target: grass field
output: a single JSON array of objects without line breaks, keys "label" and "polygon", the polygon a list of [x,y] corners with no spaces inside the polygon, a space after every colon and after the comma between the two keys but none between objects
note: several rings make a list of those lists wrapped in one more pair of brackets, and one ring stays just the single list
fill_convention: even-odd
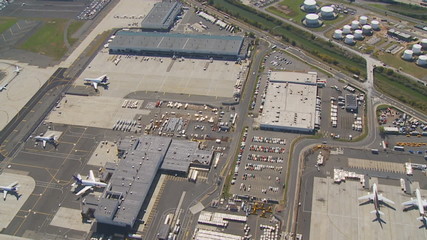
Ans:
[{"label": "grass field", "polygon": [[7,30],[8,29],[15,24],[18,20],[14,18],[2,17],[0,19],[0,34]]},{"label": "grass field", "polygon": [[[64,32],[67,25],[67,19],[51,19],[49,20],[45,20],[41,28],[40,28],[21,45],[18,47],[21,49],[38,53],[44,55],[52,57],[58,61],[68,50],[64,42]],[[71,46],[77,39],[71,38],[72,34],[76,32],[83,24],[83,21],[75,21],[70,24],[68,30],[68,34],[67,38]]]},{"label": "grass field", "polygon": [[420,79],[426,78],[427,76],[427,68],[419,67],[421,66],[416,65],[415,61],[413,62],[409,62],[401,59],[400,56],[403,54],[400,52],[395,55],[389,54],[386,53],[381,55],[377,56],[379,60],[391,66],[393,66],[397,68],[401,68],[401,71],[408,73]]},{"label": "grass field", "polygon": [[[287,19],[292,19],[296,22],[301,22],[301,20],[305,17],[306,13],[300,10],[300,7],[303,2],[303,1],[288,0],[284,0],[280,2],[275,6],[271,6],[266,9],[268,11],[274,14],[284,18]],[[284,12],[279,9],[283,8],[287,13]]]},{"label": "grass field", "polygon": [[[303,26],[302,21],[307,13],[301,10],[300,7],[303,1],[284,0],[280,2],[277,5],[266,8],[266,12],[267,11],[279,17],[286,19],[291,19],[295,22]],[[340,14],[336,19],[332,20],[323,20],[323,24],[322,27],[317,28],[313,28],[310,30],[315,31],[323,31],[326,26],[332,25],[344,20],[345,19],[345,15]],[[282,12],[281,8],[285,8]],[[321,5],[318,2],[319,6]]]},{"label": "grass field", "polygon": [[397,3],[393,4],[369,4],[370,6],[387,11],[391,11],[400,14],[411,17],[417,19],[423,20],[427,20],[427,9],[419,6],[406,4],[402,3]]},{"label": "grass field", "polygon": [[424,113],[427,113],[427,93],[427,87],[415,82],[411,80],[406,80],[404,84],[400,82],[393,80],[393,78],[388,76],[383,73],[381,74],[376,71],[374,73],[374,83],[376,88],[383,93],[399,100],[404,103],[408,104]]},{"label": "grass field", "polygon": [[30,51],[38,53],[52,57],[58,60],[66,53],[67,49],[64,43],[64,34],[63,34],[66,24],[67,20],[63,19],[56,19],[44,22],[42,27],[35,33],[26,40],[19,48]]},{"label": "grass field", "polygon": [[73,38],[72,39],[72,35],[86,22],[82,21],[74,21],[69,25],[68,30],[68,34],[67,36],[69,44],[72,45],[79,39]]}]

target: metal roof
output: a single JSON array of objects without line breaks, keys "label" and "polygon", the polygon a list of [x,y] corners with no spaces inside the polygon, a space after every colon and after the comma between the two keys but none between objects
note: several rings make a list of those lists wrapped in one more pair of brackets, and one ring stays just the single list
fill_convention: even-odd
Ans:
[{"label": "metal roof", "polygon": [[218,55],[245,58],[239,55],[240,49],[242,48],[244,37],[238,36],[230,36],[190,34],[171,33],[149,32],[117,31],[116,36],[109,45],[110,51],[114,52],[118,52],[122,51],[127,52],[132,51],[136,53],[139,52],[152,52],[172,54],[195,54],[208,56],[212,55],[214,56]]},{"label": "metal roof", "polygon": [[95,212],[95,216],[98,222],[100,222],[122,226],[128,226],[132,227],[136,219],[157,172],[163,160],[171,141],[171,138],[152,136],[146,136],[136,139],[127,138],[121,141],[127,141],[132,142],[131,146],[123,156],[123,158],[118,164],[113,174],[108,186],[99,202],[98,208]]},{"label": "metal roof", "polygon": [[357,96],[354,94],[346,94],[345,98],[346,102],[345,100],[346,105],[346,109],[351,110],[356,110],[358,108],[357,101]]},{"label": "metal roof", "polygon": [[209,166],[213,155],[213,151],[207,150],[202,150],[198,148],[199,142],[190,142],[186,140],[176,140],[174,139],[171,144],[161,167],[162,170],[183,172],[188,173],[189,168],[191,163],[198,163]]},{"label": "metal roof", "polygon": [[180,12],[182,7],[182,3],[176,2],[160,2],[155,4],[151,10],[141,23],[141,28],[148,30],[167,30],[171,28],[175,19]]}]

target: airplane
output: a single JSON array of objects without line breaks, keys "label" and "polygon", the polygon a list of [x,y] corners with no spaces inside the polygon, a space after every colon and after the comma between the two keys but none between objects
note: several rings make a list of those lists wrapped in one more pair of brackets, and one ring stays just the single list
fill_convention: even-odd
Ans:
[{"label": "airplane", "polygon": [[103,188],[107,186],[107,184],[102,182],[98,182],[96,181],[92,170],[90,170],[89,175],[87,180],[82,179],[81,175],[79,174],[76,176],[73,175],[73,178],[76,182],[71,185],[73,186],[77,184],[85,187],[78,192],[75,194],[78,196],[84,193],[89,190],[92,190],[93,188],[94,187]]},{"label": "airplane", "polygon": [[20,67],[16,65],[15,67],[16,67],[14,71],[17,75],[19,74],[22,69],[23,68],[18,68]]},{"label": "airplane", "polygon": [[96,90],[98,89],[98,85],[102,85],[106,86],[110,83],[106,82],[108,81],[108,79],[107,75],[103,75],[97,78],[84,78],[84,80],[86,83],[90,83],[94,88]]},{"label": "airplane", "polygon": [[37,141],[42,141],[43,144],[43,148],[45,148],[47,142],[52,143],[55,147],[56,143],[56,137],[53,135],[49,135],[51,136],[37,136],[33,138]]},{"label": "airplane", "polygon": [[421,194],[419,189],[417,188],[415,192],[416,194],[416,199],[412,199],[409,201],[402,203],[403,206],[415,206],[418,208],[420,216],[420,217],[416,219],[422,221],[425,223],[427,223],[427,218],[426,214],[424,210],[427,206],[427,202],[426,200],[421,198]]},{"label": "airplane", "polygon": [[6,88],[8,84],[3,84],[5,85],[0,86],[0,92],[7,89],[8,88]]},{"label": "airplane", "polygon": [[7,197],[8,192],[16,193],[18,190],[18,186],[19,188],[18,182],[15,182],[7,186],[0,186],[0,190],[2,190],[4,194],[4,200],[6,200],[6,195]]},{"label": "airplane", "polygon": [[378,194],[377,186],[376,183],[374,183],[372,189],[372,193],[358,198],[358,200],[368,200],[373,202],[375,210],[370,212],[378,215],[376,216],[383,215],[384,215],[384,213],[380,211],[380,202],[392,204],[394,204],[394,202],[386,198],[381,194]]}]

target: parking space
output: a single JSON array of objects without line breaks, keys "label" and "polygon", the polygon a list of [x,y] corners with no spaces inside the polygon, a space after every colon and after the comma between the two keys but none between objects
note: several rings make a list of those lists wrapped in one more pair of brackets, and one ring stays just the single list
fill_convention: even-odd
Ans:
[{"label": "parking space", "polygon": [[254,129],[244,133],[240,152],[238,156],[236,168],[234,170],[234,175],[232,182],[231,193],[239,195],[246,195],[261,199],[280,201],[283,196],[283,190],[285,182],[285,168],[287,165],[288,141],[292,140],[285,133],[258,131]]},{"label": "parking space", "polygon": [[[321,98],[321,132],[326,136],[337,139],[340,138],[350,140],[356,136],[360,135],[363,130],[363,127],[365,123],[364,114],[365,103],[364,94],[349,85],[332,78],[328,78],[326,86],[318,89],[319,95]],[[352,110],[346,109],[347,105],[346,100],[346,95],[355,95],[356,98],[357,110]]]}]

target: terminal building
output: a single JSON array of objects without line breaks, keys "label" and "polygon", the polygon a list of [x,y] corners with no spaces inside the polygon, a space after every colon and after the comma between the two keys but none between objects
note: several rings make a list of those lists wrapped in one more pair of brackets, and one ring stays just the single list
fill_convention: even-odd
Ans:
[{"label": "terminal building", "polygon": [[110,54],[152,55],[158,56],[182,57],[233,60],[242,60],[246,58],[246,54],[248,49],[248,45],[242,36],[231,36],[188,34],[173,33],[130,31],[118,31],[115,36],[109,44],[109,50]]},{"label": "terminal building", "polygon": [[167,137],[153,136],[148,135],[138,138],[132,138],[128,137],[124,139],[119,143],[118,148],[119,156],[121,159],[117,164],[111,163],[106,164],[104,174],[100,180],[108,181],[108,185],[100,197],[89,195],[84,198],[82,208],[82,216],[86,218],[90,218],[94,217],[98,223],[106,224],[126,228],[132,228],[138,218],[139,213],[153,183],[157,174],[163,170],[169,172],[180,174],[188,173],[192,165],[209,169],[213,153],[212,151],[198,149],[198,143],[185,140],[173,140]]},{"label": "terminal building", "polygon": [[145,31],[168,31],[172,28],[175,21],[182,11],[182,3],[178,2],[170,2],[167,1],[163,2],[156,3],[148,14],[144,19],[141,24],[141,28]]},{"label": "terminal building", "polygon": [[317,73],[313,72],[306,73],[292,72],[271,72],[270,79],[268,86],[263,111],[259,121],[261,129],[266,130],[305,133],[313,133],[315,130],[316,116],[317,90]]}]

